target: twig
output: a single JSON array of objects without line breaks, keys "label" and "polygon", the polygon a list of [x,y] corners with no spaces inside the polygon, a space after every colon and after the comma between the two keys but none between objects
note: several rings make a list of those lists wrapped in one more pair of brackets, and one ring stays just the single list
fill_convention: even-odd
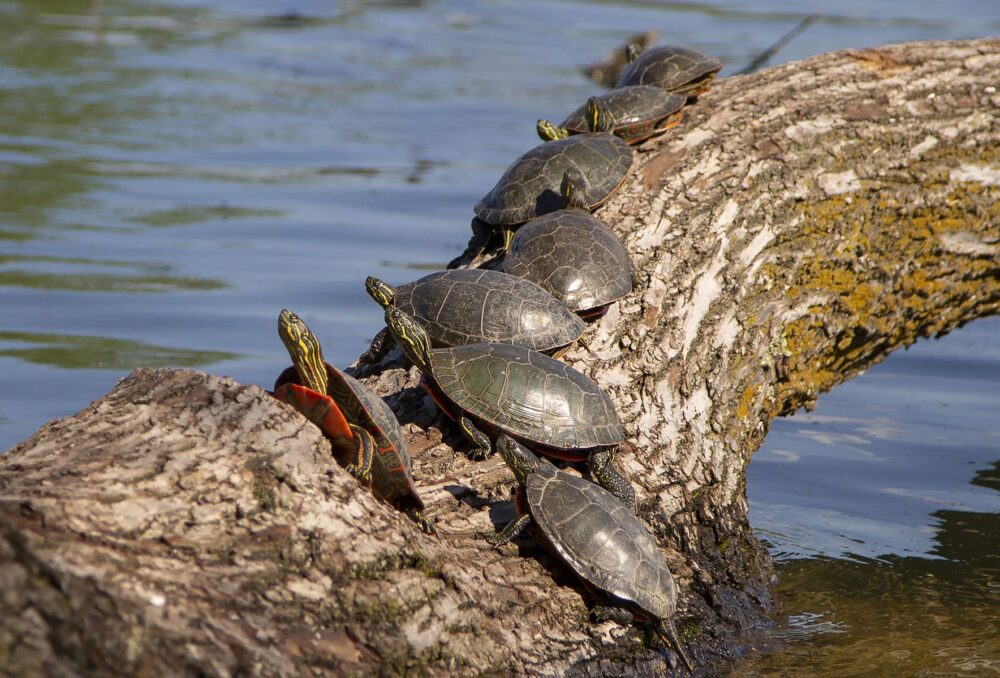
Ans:
[{"label": "twig", "polygon": [[807,28],[821,16],[818,13],[804,18],[800,22],[766,50],[757,56],[743,69],[737,72],[737,75],[748,74],[753,72],[765,64],[779,51],[793,39]]}]

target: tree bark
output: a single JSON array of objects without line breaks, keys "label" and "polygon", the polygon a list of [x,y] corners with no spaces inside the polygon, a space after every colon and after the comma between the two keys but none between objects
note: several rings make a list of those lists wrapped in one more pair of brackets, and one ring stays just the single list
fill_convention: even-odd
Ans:
[{"label": "tree bark", "polygon": [[[1000,39],[838,52],[722,81],[690,108],[680,128],[641,146],[627,185],[598,213],[625,241],[638,275],[637,289],[586,332],[587,345],[564,358],[594,378],[617,403],[628,437],[617,462],[636,487],[642,516],[657,537],[682,590],[678,626],[696,666],[718,672],[748,648],[738,634],[769,620],[770,559],[748,526],[744,471],[774,416],[812,405],[817,394],[877,363],[894,349],[1000,310]],[[527,537],[496,552],[482,538],[515,515],[509,496],[512,479],[499,459],[469,462],[462,439],[419,388],[417,370],[403,368],[397,352],[384,372],[368,380],[393,405],[409,436],[418,485],[440,533],[430,537],[372,495],[332,461],[329,445],[313,425],[260,388],[187,370],[136,370],[105,397],[73,417],[51,423],[0,457],[0,665],[15,674],[138,673],[508,673],[592,675],[670,672],[669,655],[645,642],[637,627],[588,623],[585,590]]]}]

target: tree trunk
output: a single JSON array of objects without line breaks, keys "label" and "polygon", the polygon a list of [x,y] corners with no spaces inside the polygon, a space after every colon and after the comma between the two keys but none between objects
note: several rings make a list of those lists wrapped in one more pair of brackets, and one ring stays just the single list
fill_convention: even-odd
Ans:
[{"label": "tree trunk", "polygon": [[[879,362],[892,350],[1000,310],[1000,40],[979,40],[840,52],[721,81],[689,110],[683,124],[661,139],[644,143],[625,187],[597,214],[624,238],[638,274],[637,290],[587,330],[586,344],[565,357],[606,389],[619,407],[628,440],[617,461],[636,486],[641,515],[658,538],[682,591],[677,623],[695,665],[717,672],[744,651],[737,634],[769,619],[770,560],[748,526],[744,471],[774,416],[812,405],[817,394]],[[331,459],[329,445],[313,425],[260,388],[187,370],[136,370],[106,396],[75,416],[50,424],[0,457],[0,665],[17,674],[134,673],[467,673],[596,674],[670,672],[670,655],[645,643],[637,626],[587,622],[586,592],[529,538],[492,551],[483,537],[515,515],[508,493],[513,480],[499,459],[470,462],[459,434],[417,386],[417,371],[403,369],[397,361],[369,382],[387,397],[405,425],[415,459],[415,476],[440,535],[427,537],[402,515],[376,499]]]}]

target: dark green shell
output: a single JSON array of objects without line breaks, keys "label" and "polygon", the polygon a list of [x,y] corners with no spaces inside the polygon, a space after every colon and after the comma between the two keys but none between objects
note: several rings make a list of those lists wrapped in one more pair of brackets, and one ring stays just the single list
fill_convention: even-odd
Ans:
[{"label": "dark green shell", "polygon": [[585,451],[592,448],[617,445],[625,440],[617,412],[610,398],[589,378],[566,364],[540,353],[519,347],[499,344],[475,344],[445,349],[434,349],[429,352],[433,376],[441,392],[461,409],[475,418],[520,440],[555,450]]},{"label": "dark green shell", "polygon": [[707,84],[723,66],[722,62],[715,58],[689,48],[677,46],[663,46],[643,51],[625,70],[619,78],[616,87],[631,85],[648,85],[660,87],[666,90],[693,95],[703,90]]},{"label": "dark green shell", "polygon": [[613,495],[598,485],[544,463],[527,477],[525,490],[528,507],[535,524],[548,543],[577,575],[594,586],[654,617],[664,620],[672,617],[676,609],[678,592],[671,573],[654,539],[635,515]]},{"label": "dark green shell", "polygon": [[603,203],[623,182],[633,162],[632,149],[616,136],[606,133],[574,135],[568,138],[544,143],[530,150],[511,164],[491,191],[474,206],[475,213],[482,221],[495,226],[520,224],[540,215],[563,208],[564,204],[560,189],[564,173],[572,167],[582,173],[587,185],[586,202],[591,210]]},{"label": "dark green shell", "polygon": [[606,306],[628,294],[632,288],[633,270],[626,250],[619,238],[602,223],[586,211],[577,209],[567,209],[545,215],[529,222],[517,230],[502,264],[504,271],[534,282],[572,310],[579,313]]},{"label": "dark green shell", "polygon": [[583,330],[583,323],[553,296],[532,282],[503,272],[479,269],[464,269],[434,273],[418,280],[395,288],[393,305],[419,322],[437,346],[453,346],[485,342],[514,344],[539,351],[548,351],[569,345],[578,339]]},{"label": "dark green shell", "polygon": [[[636,143],[660,132],[683,108],[687,100],[687,96],[666,91],[662,88],[651,86],[626,86],[611,91],[603,95],[596,97],[614,122],[614,133],[627,142]],[[590,132],[590,127],[586,115],[586,103],[568,116],[560,126],[574,133]]]},{"label": "dark green shell", "polygon": [[[372,436],[377,447],[371,469],[371,484],[374,491],[385,500],[398,508],[416,508],[423,511],[424,506],[416,490],[412,476],[411,460],[403,433],[393,412],[386,402],[369,388],[352,377],[327,364],[329,382],[327,395],[308,390],[314,401],[329,399],[336,405],[346,420],[368,431]],[[295,366],[290,366],[278,378],[273,389],[277,392],[286,383],[301,383]],[[322,422],[314,422],[323,429]]]}]

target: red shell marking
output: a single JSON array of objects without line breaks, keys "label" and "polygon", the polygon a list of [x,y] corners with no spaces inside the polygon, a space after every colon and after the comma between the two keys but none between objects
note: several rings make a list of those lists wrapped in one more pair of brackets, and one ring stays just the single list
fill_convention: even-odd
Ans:
[{"label": "red shell marking", "polygon": [[335,438],[343,437],[349,440],[353,439],[353,435],[346,420],[334,401],[328,396],[301,385],[292,383],[287,383],[275,391],[274,396],[291,405],[319,427],[328,437]]},{"label": "red shell marking", "polygon": [[371,434],[376,444],[375,458],[367,483],[377,496],[402,509],[413,507],[423,511],[424,506],[417,493],[410,469],[410,461],[403,434],[391,410],[380,397],[361,383],[327,363],[330,395],[320,393],[298,384],[299,376],[294,366],[285,369],[275,383],[274,396],[294,407],[320,428],[330,440],[337,460],[344,465],[354,462],[356,454],[356,443],[347,423],[353,423]]}]

